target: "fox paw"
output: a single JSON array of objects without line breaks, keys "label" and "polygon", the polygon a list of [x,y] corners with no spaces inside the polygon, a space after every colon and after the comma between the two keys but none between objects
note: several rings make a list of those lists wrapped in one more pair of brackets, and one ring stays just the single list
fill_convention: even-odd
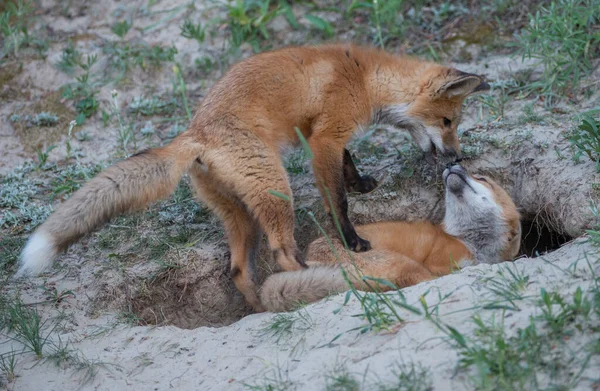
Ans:
[{"label": "fox paw", "polygon": [[369,241],[363,239],[358,236],[355,236],[354,238],[350,240],[348,244],[351,250],[355,252],[363,252],[367,251],[371,249],[371,245]]},{"label": "fox paw", "polygon": [[378,183],[373,177],[369,175],[365,175],[360,177],[358,181],[353,183],[349,185],[347,190],[350,192],[357,192],[363,194],[369,193],[377,187]]}]

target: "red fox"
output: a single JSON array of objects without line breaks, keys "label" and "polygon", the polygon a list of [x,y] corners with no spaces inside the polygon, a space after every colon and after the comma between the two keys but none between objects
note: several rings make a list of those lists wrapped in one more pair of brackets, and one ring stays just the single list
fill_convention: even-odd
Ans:
[{"label": "red fox", "polygon": [[290,184],[280,157],[281,147],[287,144],[298,145],[300,141],[295,129],[301,132],[314,154],[313,171],[327,211],[336,215],[341,223],[344,238],[352,250],[359,252],[370,249],[369,242],[359,237],[347,216],[346,189],[368,192],[377,184],[371,177],[359,175],[345,147],[353,133],[373,122],[384,123],[408,130],[416,144],[426,153],[434,156],[437,152],[451,158],[460,155],[457,127],[460,120],[462,103],[466,97],[490,89],[481,77],[432,63],[392,55],[379,50],[348,45],[287,48],[252,56],[236,64],[213,86],[196,111],[188,129],[167,145],[136,154],[110,167],[91,180],[60,206],[33,234],[24,248],[17,276],[38,273],[50,266],[56,255],[70,244],[119,214],[143,208],[148,204],[171,194],[184,174],[188,173],[199,198],[223,220],[231,252],[231,275],[237,287],[255,309],[260,310],[253,273],[257,243],[263,231],[277,263],[285,270],[299,270],[307,265],[296,255],[297,247],[293,236],[294,214]]},{"label": "red fox", "polygon": [[[325,238],[317,239],[309,245],[307,256],[309,268],[306,270],[276,273],[267,278],[260,290],[261,302],[267,310],[274,312],[291,310],[300,303],[312,303],[331,294],[348,290],[349,286],[340,269],[344,267],[353,286],[361,290],[371,289],[357,274],[386,280],[401,288],[448,274],[454,269],[477,263],[496,263],[514,259],[520,249],[521,227],[517,208],[507,193],[489,178],[482,176],[470,176],[459,164],[448,166],[443,174],[446,210],[443,223],[438,226],[426,221],[412,223],[399,221],[381,222],[356,227],[358,233],[371,242],[373,250],[350,255],[339,240],[332,240],[333,249]],[[369,285],[378,287],[384,292],[392,287],[371,281]]]}]

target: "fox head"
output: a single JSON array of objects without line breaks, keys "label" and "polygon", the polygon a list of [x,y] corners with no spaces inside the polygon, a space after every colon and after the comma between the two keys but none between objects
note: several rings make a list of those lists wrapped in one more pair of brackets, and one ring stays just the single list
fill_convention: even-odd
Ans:
[{"label": "fox head", "polygon": [[446,168],[443,174],[443,178],[446,190],[445,194],[446,212],[444,220],[446,232],[463,240],[474,253],[478,263],[495,263],[514,259],[520,249],[521,234],[520,216],[514,203],[505,190],[487,176],[471,175],[460,165],[453,163]]},{"label": "fox head", "polygon": [[[450,159],[460,157],[461,153],[457,130],[460,122],[463,102],[469,96],[489,91],[490,87],[481,76],[434,64],[428,64],[410,86],[397,83],[398,79],[390,78],[390,89],[395,90],[391,94],[392,98],[379,113],[378,121],[408,130],[413,140],[428,157],[436,158],[438,153]],[[410,102],[406,102],[404,98],[408,92],[410,96]]]}]

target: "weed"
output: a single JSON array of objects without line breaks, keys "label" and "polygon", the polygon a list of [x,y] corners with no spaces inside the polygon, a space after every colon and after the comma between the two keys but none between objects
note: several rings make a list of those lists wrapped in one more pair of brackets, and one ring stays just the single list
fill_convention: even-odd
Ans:
[{"label": "weed", "polygon": [[29,350],[35,353],[38,358],[43,358],[43,350],[51,334],[56,326],[56,324],[43,336],[43,330],[48,320],[42,322],[39,313],[34,309],[28,307],[21,302],[18,298],[14,303],[8,305],[7,312],[10,320],[9,327],[9,331],[13,331],[15,336],[10,338],[23,344]]},{"label": "weed", "polygon": [[538,59],[545,69],[539,81],[531,83],[526,87],[530,91],[538,91],[545,99],[546,105],[552,105],[561,98],[565,92],[577,89],[582,78],[588,74],[593,69],[592,60],[600,54],[600,35],[595,27],[600,20],[600,3],[594,0],[561,0],[552,2],[548,5],[540,5],[537,11],[529,16],[529,23],[517,37],[516,45],[523,58],[531,58]]},{"label": "weed", "polygon": [[12,122],[24,122],[26,127],[31,127],[35,126],[42,127],[51,127],[56,125],[58,121],[58,117],[54,114],[46,112],[42,112],[33,116],[29,115],[22,116],[18,114],[13,114],[8,118]]},{"label": "weed", "polygon": [[[484,281],[484,287],[493,294],[495,300],[488,300],[483,304],[483,308],[488,309],[500,309],[519,310],[517,302],[525,299],[523,292],[529,283],[529,276],[520,271],[516,265],[507,265],[500,267],[496,275]],[[495,299],[500,298],[500,300]]]},{"label": "weed", "polygon": [[523,107],[523,115],[520,122],[523,123],[538,123],[543,122],[544,118],[540,115],[536,113],[535,113],[533,104],[528,104]]},{"label": "weed", "polygon": [[132,27],[132,23],[126,20],[124,20],[116,23],[111,27],[111,31],[116,34],[119,38],[123,39],[124,37]]},{"label": "weed", "polygon": [[289,339],[290,337],[299,333],[303,333],[315,326],[315,323],[310,316],[305,310],[299,310],[295,312],[283,313],[276,314],[270,321],[267,321],[259,331],[259,335],[275,340],[278,344],[283,339]]},{"label": "weed", "polygon": [[557,292],[549,293],[542,287],[541,292],[540,306],[542,313],[541,318],[544,322],[552,334],[558,337],[562,336],[567,331],[567,326],[579,316],[588,317],[592,308],[592,303],[584,296],[580,287],[578,287],[573,296],[573,302],[569,303]]},{"label": "weed", "polygon": [[181,93],[182,99],[186,112],[189,121],[193,120],[192,119],[192,114],[190,108],[188,104],[186,90],[186,86],[185,82],[181,73],[180,67],[177,63],[173,66],[173,70],[176,78],[176,92]]},{"label": "weed", "polygon": [[108,66],[105,73],[116,81],[121,80],[130,69],[137,66],[144,70],[150,68],[159,68],[164,63],[173,61],[178,50],[173,46],[164,47],[159,45],[150,46],[144,42],[132,43],[123,41],[119,42],[107,42],[103,48],[103,52],[108,58]]},{"label": "weed", "polygon": [[65,85],[62,93],[63,97],[74,101],[77,112],[85,118],[88,118],[95,114],[99,106],[99,103],[95,97],[97,93],[96,88],[98,82],[92,82],[90,76],[92,68],[97,62],[97,55],[86,55],[86,62],[80,61],[77,64],[83,72],[81,75],[76,77],[76,82]]},{"label": "weed", "polygon": [[280,367],[276,367],[278,368],[273,369],[262,377],[259,382],[253,384],[243,383],[243,385],[246,389],[254,391],[292,391],[297,389],[297,386],[288,378],[287,371],[283,371]]},{"label": "weed", "polygon": [[[128,104],[128,111],[133,114],[140,114],[145,116],[164,115],[172,113],[177,108],[177,102],[175,98],[167,99],[161,99],[157,97],[146,98],[140,97],[136,97]],[[108,113],[106,113],[106,120],[108,123],[109,117]]]},{"label": "weed", "polygon": [[13,350],[11,351],[0,355],[0,369],[4,374],[8,382],[13,382],[16,378],[16,371],[15,371],[17,363],[17,353]]},{"label": "weed", "polygon": [[19,0],[17,1],[8,1],[6,4],[6,11],[0,14],[0,32],[4,42],[4,46],[3,50],[5,55],[12,50],[16,57],[21,46],[28,44],[31,40],[28,29],[31,19],[31,15],[33,11],[32,4],[26,1]]},{"label": "weed", "polygon": [[305,154],[301,151],[294,151],[287,156],[286,155],[285,164],[286,170],[291,174],[295,175],[302,174],[306,172],[305,166],[306,159]]},{"label": "weed", "polygon": [[336,365],[330,372],[326,377],[326,391],[360,391],[361,387],[359,381],[350,373],[345,365],[338,363]]},{"label": "weed", "polygon": [[386,42],[393,38],[400,38],[404,35],[403,26],[405,26],[402,8],[404,4],[404,0],[393,0],[385,1],[373,0],[363,1],[353,0],[346,10],[347,14],[352,14],[358,10],[362,10],[366,11],[371,25],[375,28],[374,40],[381,48],[385,47]]},{"label": "weed", "polygon": [[20,252],[23,247],[25,243],[25,239],[21,237],[5,235],[0,239],[0,271],[6,271],[13,267],[16,263],[19,257]]},{"label": "weed", "polygon": [[377,390],[380,391],[428,391],[433,389],[432,386],[431,375],[428,369],[424,368],[419,364],[415,364],[411,362],[410,364],[402,363],[404,364],[398,364],[394,370],[392,371],[396,380],[393,384],[380,384]]},{"label": "weed", "polygon": [[60,61],[56,65],[58,69],[69,75],[73,73],[81,61],[81,54],[75,47],[72,41],[69,41],[66,48],[62,52]]},{"label": "weed", "polygon": [[83,377],[81,381],[82,386],[95,378],[100,368],[108,369],[108,364],[94,360],[90,360],[81,354],[81,353],[70,348],[68,344],[63,344],[59,338],[59,343],[50,345],[50,352],[45,356],[45,361],[53,363],[58,367],[64,368],[69,367],[73,368],[77,372],[83,372]]},{"label": "weed", "polygon": [[325,38],[330,38],[334,36],[335,32],[333,26],[327,21],[315,15],[308,14],[304,16],[308,22],[315,28],[323,34]]},{"label": "weed", "polygon": [[600,113],[600,109],[596,109],[582,114],[581,122],[579,126],[573,131],[569,137],[569,141],[576,147],[578,151],[587,155],[589,159],[596,163],[597,170],[600,171],[600,117],[594,115]]},{"label": "weed", "polygon": [[184,23],[181,27],[181,35],[186,38],[190,39],[194,39],[200,44],[204,42],[206,33],[206,27],[202,27],[200,23],[195,24],[189,19],[185,19]]},{"label": "weed", "polygon": [[230,30],[230,44],[231,48],[236,49],[243,44],[248,42],[255,52],[261,51],[261,41],[269,39],[269,34],[267,28],[268,22],[274,18],[280,11],[279,7],[271,7],[271,1],[257,0],[237,0],[232,4],[227,5],[228,18],[227,23]]},{"label": "weed", "polygon": [[70,290],[66,290],[60,291],[54,286],[49,286],[43,285],[38,287],[43,291],[46,296],[46,301],[50,302],[57,307],[61,302],[69,297],[74,298],[76,297],[74,292]]},{"label": "weed", "polygon": [[56,148],[56,145],[49,145],[45,150],[45,151],[40,148],[37,149],[38,164],[38,168],[44,168],[46,164],[49,154],[52,150]]},{"label": "weed", "polygon": [[490,93],[476,97],[478,101],[489,110],[489,114],[497,120],[503,118],[505,113],[505,107],[509,100],[509,95],[518,89],[518,85],[514,79],[510,79],[506,80],[500,80],[489,83],[491,88]]},{"label": "weed", "polygon": [[121,116],[119,103],[118,98],[118,93],[115,89],[111,93],[113,106],[112,107],[113,111],[113,115],[115,115],[118,121],[118,126],[117,130],[118,134],[118,142],[120,143],[122,150],[125,155],[129,155],[128,149],[128,145],[130,141],[132,141],[134,150],[137,150],[137,146],[134,129],[132,123],[125,124],[123,117]]},{"label": "weed", "polygon": [[84,183],[88,181],[97,174],[105,167],[101,164],[81,164],[77,163],[66,166],[57,171],[50,181],[50,185],[52,189],[52,193],[53,197],[58,197],[65,198],[80,188]]}]

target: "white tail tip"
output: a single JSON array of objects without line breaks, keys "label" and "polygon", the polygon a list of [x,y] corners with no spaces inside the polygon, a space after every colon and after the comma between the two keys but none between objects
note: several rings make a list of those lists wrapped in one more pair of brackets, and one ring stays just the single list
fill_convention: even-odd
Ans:
[{"label": "white tail tip", "polygon": [[20,277],[30,275],[35,275],[39,274],[50,267],[58,252],[50,236],[46,233],[38,231],[31,236],[21,254],[20,267],[14,277]]}]

